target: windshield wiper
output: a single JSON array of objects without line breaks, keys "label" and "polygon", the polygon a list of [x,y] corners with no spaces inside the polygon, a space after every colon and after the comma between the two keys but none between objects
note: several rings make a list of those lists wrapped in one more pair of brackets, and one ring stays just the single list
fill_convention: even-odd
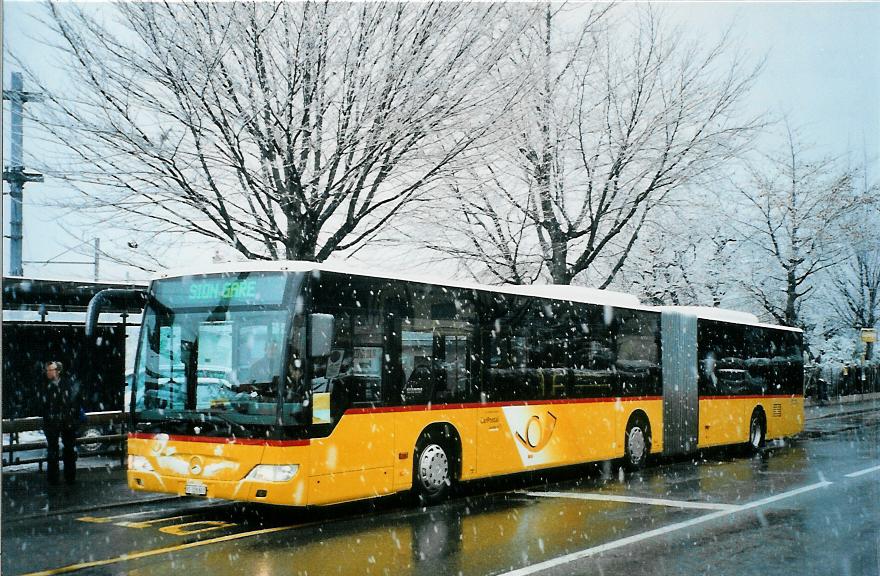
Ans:
[{"label": "windshield wiper", "polygon": [[[248,431],[248,430],[245,426],[226,415],[214,412],[197,412],[201,416],[207,416],[211,419],[218,420],[226,423],[236,427],[241,430]],[[205,421],[210,422],[210,419]],[[212,423],[216,424],[216,422],[211,422]],[[230,431],[231,434],[231,428]]]},{"label": "windshield wiper", "polygon": [[171,427],[178,427],[180,433],[185,433],[189,431],[189,427],[193,424],[193,420],[182,418],[172,418],[158,417],[144,418],[141,416],[137,422],[136,429],[147,428],[161,429],[157,431],[169,433],[175,433],[167,428]]},{"label": "windshield wiper", "polygon": [[146,418],[142,416],[141,422],[148,422],[155,425],[162,424],[180,424],[198,426],[201,424],[217,424],[218,421],[236,425],[241,428],[244,427],[225,416],[214,413],[195,411],[189,411],[187,412],[180,412],[171,417],[163,416]]}]

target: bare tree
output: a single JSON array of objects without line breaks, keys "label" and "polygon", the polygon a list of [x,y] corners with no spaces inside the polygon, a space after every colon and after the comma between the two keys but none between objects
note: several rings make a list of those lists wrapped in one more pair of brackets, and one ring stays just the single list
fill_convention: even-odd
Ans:
[{"label": "bare tree", "polygon": [[[838,273],[832,276],[833,295],[831,299],[831,305],[840,325],[849,329],[874,328],[880,323],[880,246],[857,248],[853,254],[845,260]],[[865,351],[865,360],[871,360],[873,355],[873,343],[868,342]]]},{"label": "bare tree", "polygon": [[[848,217],[837,233],[845,245],[841,263],[828,271],[830,283],[828,301],[836,318],[837,328],[847,331],[865,328],[876,328],[880,322],[880,242],[875,235],[880,223],[880,213],[877,209],[876,200],[880,194],[880,186],[871,183],[868,174],[868,160],[866,156],[861,174],[859,193],[863,206]],[[874,342],[867,342],[865,348],[865,360],[869,361],[873,358]]]},{"label": "bare tree", "polygon": [[[738,107],[751,87],[759,67],[747,67],[726,38],[706,50],[686,41],[681,31],[664,28],[655,9],[639,7],[628,9],[634,20],[612,19],[607,10],[594,8],[584,18],[577,34],[563,36],[560,21],[568,17],[563,7],[546,5],[518,46],[515,69],[531,73],[531,91],[517,107],[518,124],[511,128],[510,148],[492,159],[493,168],[483,180],[483,195],[492,198],[492,210],[474,210],[467,222],[482,221],[465,239],[475,247],[470,256],[490,255],[481,262],[495,276],[507,274],[506,281],[518,282],[539,274],[553,283],[570,284],[575,278],[606,288],[625,264],[651,212],[666,202],[668,195],[741,153],[744,144],[759,125],[758,118],[740,118]],[[525,242],[518,242],[520,262],[527,263],[528,274],[509,274],[516,266],[508,260],[512,238],[482,234],[481,229],[493,227],[500,213],[506,225],[519,233],[518,221],[527,223]]]},{"label": "bare tree", "polygon": [[655,211],[642,234],[653,241],[636,246],[615,280],[615,284],[625,286],[652,305],[696,305],[729,306],[735,305],[737,283],[733,279],[736,269],[735,261],[738,255],[736,240],[729,231],[723,218],[718,218],[719,210],[710,202],[693,201],[689,206],[675,205]]},{"label": "bare tree", "polygon": [[[470,277],[497,284],[533,284],[538,278],[542,268],[541,258],[530,251],[531,223],[523,213],[508,203],[498,202],[496,196],[483,194],[478,186],[474,187],[468,184],[473,181],[459,172],[456,182],[449,182],[448,187],[450,194],[447,200],[457,211],[458,225],[436,227],[436,222],[431,223],[422,221],[422,225],[433,229],[431,236],[435,239],[427,242],[422,238],[414,238],[409,233],[410,239],[432,251],[432,261],[448,260],[453,262]],[[454,218],[444,219],[444,224],[456,223]],[[503,191],[503,185],[497,178],[494,183]]]},{"label": "bare tree", "polygon": [[497,118],[511,92],[485,80],[517,34],[514,23],[497,5],[461,3],[228,3],[123,3],[114,5],[113,19],[102,19],[86,6],[48,4],[47,22],[57,31],[67,70],[75,76],[72,90],[61,92],[42,86],[52,105],[37,120],[78,159],[61,175],[88,197],[90,207],[150,233],[192,233],[229,245],[247,258],[324,260],[334,253],[360,248],[414,203],[426,198]]},{"label": "bare tree", "polygon": [[835,230],[864,200],[854,189],[853,170],[840,167],[837,160],[829,157],[812,158],[794,130],[787,128],[785,149],[777,154],[765,155],[759,162],[750,162],[744,182],[737,184],[736,189],[745,203],[729,216],[738,226],[742,241],[753,247],[756,259],[750,264],[751,275],[744,277],[742,285],[764,311],[777,322],[791,326],[802,326],[801,311],[804,303],[814,292],[816,275],[839,262],[842,256],[841,244]]}]

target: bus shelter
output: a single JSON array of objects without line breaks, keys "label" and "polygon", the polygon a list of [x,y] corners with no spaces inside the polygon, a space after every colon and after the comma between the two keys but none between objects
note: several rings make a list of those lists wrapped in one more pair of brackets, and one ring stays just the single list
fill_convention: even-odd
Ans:
[{"label": "bus shelter", "polygon": [[89,428],[107,433],[116,432],[122,420],[126,365],[126,332],[138,324],[142,309],[138,303],[117,302],[106,308],[93,338],[85,338],[85,313],[92,296],[107,288],[146,288],[146,285],[65,280],[4,277],[2,289],[3,318],[2,327],[2,404],[3,430],[14,443],[19,432],[41,429],[40,408],[40,389],[44,384],[43,366],[49,361],[61,361],[68,375],[80,382],[84,407],[87,413]]}]

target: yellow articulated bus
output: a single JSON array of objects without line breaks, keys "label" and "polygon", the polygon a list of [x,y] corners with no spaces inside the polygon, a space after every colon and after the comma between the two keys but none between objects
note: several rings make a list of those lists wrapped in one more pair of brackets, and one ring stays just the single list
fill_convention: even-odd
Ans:
[{"label": "yellow articulated bus", "polygon": [[675,455],[714,445],[744,444],[758,450],[766,439],[796,434],[803,426],[802,333],[795,329],[760,324],[754,316],[714,309],[648,307],[629,295],[574,287],[486,287],[369,275],[333,266],[302,262],[246,263],[154,280],[146,293],[109,292],[95,296],[89,320],[96,318],[102,304],[115,298],[142,297],[145,307],[131,392],[128,483],[135,490],[300,506],[329,504],[413,490],[427,504],[443,499],[456,482],[584,462],[620,459],[631,469],[641,468],[650,454]]}]

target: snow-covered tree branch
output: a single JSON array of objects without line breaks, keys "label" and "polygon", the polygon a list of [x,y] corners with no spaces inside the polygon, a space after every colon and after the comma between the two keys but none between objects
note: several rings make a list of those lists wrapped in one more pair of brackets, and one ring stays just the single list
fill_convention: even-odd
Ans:
[{"label": "snow-covered tree branch", "polygon": [[755,256],[747,268],[750,274],[742,280],[742,288],[750,293],[765,314],[782,324],[802,327],[801,309],[816,289],[814,281],[818,274],[841,261],[843,255],[841,237],[836,231],[857,208],[865,204],[865,198],[855,191],[853,169],[841,167],[835,158],[827,157],[814,158],[793,129],[787,128],[785,149],[776,154],[767,155],[749,164],[744,180],[736,184],[736,190],[743,202],[730,217],[737,227],[742,241],[752,247]]},{"label": "snow-covered tree branch", "polygon": [[[481,263],[486,277],[504,276],[509,283],[540,275],[555,283],[567,284],[577,279],[602,288],[609,285],[624,265],[634,246],[651,240],[640,236],[651,212],[668,201],[668,196],[739,155],[760,124],[760,118],[743,116],[739,108],[761,66],[747,66],[727,39],[705,49],[687,40],[684,35],[663,25],[659,13],[651,8],[635,8],[633,19],[614,19],[614,11],[595,8],[574,34],[564,34],[560,21],[567,15],[556,5],[546,5],[537,16],[515,52],[512,70],[531,72],[529,91],[518,105],[504,142],[481,181],[483,197],[491,198],[492,211],[474,210],[463,227],[465,240],[475,248],[468,255]],[[518,221],[527,223],[525,241],[517,241],[519,262],[509,261],[514,238],[466,231],[475,219],[491,222],[503,213],[508,227],[519,231]],[[528,273],[512,273],[526,266]]]},{"label": "snow-covered tree branch", "polygon": [[71,91],[57,92],[44,85],[50,105],[34,111],[43,127],[78,159],[56,175],[64,177],[88,198],[91,211],[109,213],[133,228],[154,233],[193,233],[231,246],[246,258],[323,260],[340,251],[355,250],[418,201],[430,195],[473,145],[490,129],[516,90],[486,80],[519,32],[503,5],[440,3],[410,4],[369,3],[123,3],[112,6],[113,21],[103,21],[87,6],[48,3],[46,21],[57,31],[68,71],[76,77]]}]

